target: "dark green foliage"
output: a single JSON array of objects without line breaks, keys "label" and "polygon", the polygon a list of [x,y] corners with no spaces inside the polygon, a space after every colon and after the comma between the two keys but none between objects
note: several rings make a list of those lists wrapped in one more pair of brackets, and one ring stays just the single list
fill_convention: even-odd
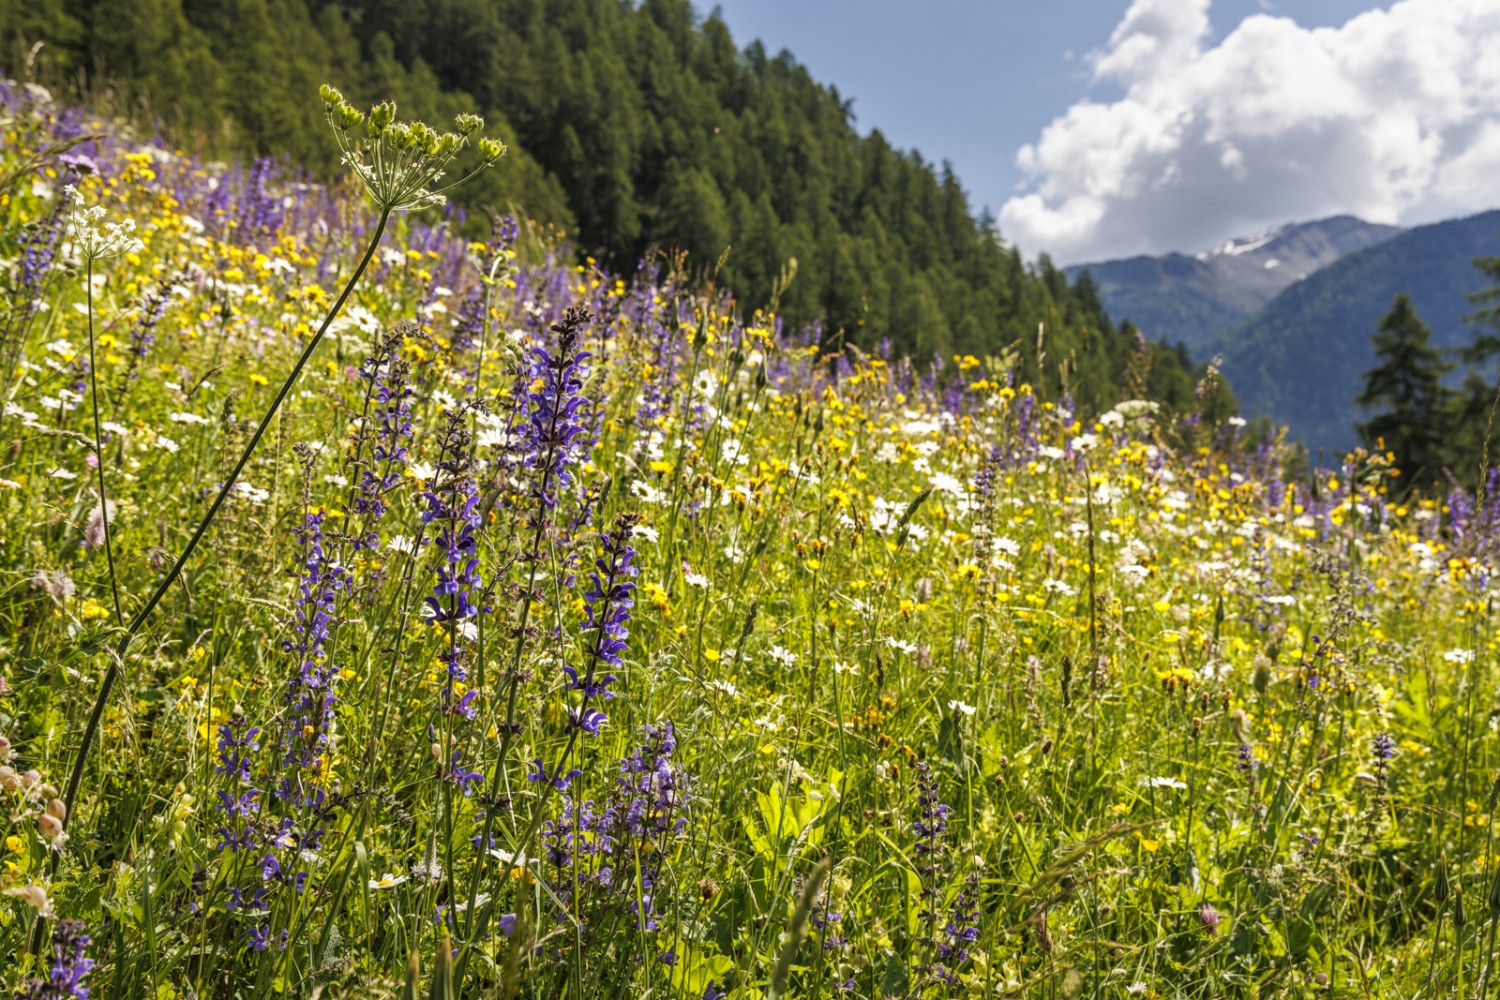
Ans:
[{"label": "dark green foliage", "polygon": [[1476,257],[1473,261],[1474,267],[1488,283],[1485,288],[1468,296],[1470,303],[1478,308],[1466,319],[1476,326],[1473,342],[1462,353],[1462,358],[1465,363],[1483,367],[1500,355],[1500,256]]},{"label": "dark green foliage", "polygon": [[1359,426],[1368,447],[1393,452],[1407,487],[1437,482],[1441,477],[1451,405],[1451,392],[1443,384],[1443,376],[1454,367],[1444,361],[1442,353],[1430,343],[1432,333],[1418,317],[1407,294],[1396,295],[1392,309],[1381,319],[1378,332],[1371,338],[1379,365],[1365,373],[1365,386],[1355,403],[1377,413]]},{"label": "dark green foliage", "polygon": [[[45,39],[44,78],[119,82],[130,101],[141,100],[175,133],[205,136],[211,151],[283,153],[326,174],[335,162],[313,95],[319,82],[332,82],[357,102],[389,97],[415,117],[442,118],[464,109],[482,112],[513,147],[509,163],[463,193],[470,206],[520,205],[534,218],[571,229],[579,248],[626,272],[657,247],[686,249],[690,268],[706,274],[733,244],[718,277],[749,308],[767,304],[787,263],[795,258],[797,277],[780,296],[781,313],[792,324],[822,321],[825,345],[879,346],[887,338],[896,354],[996,354],[1016,344],[1032,379],[1089,407],[1117,400],[1133,340],[1115,330],[1092,288],[1081,294],[1046,260],[1029,270],[1015,248],[1004,245],[988,215],[977,219],[954,172],[892,147],[878,130],[862,137],[854,126],[852,104],[784,52],[772,57],[758,41],[740,51],[719,17],[703,18],[684,0],[69,0],[0,0],[7,41]],[[1192,379],[1176,353],[1156,348],[1148,389],[1166,403],[1190,401]],[[1038,324],[1046,324],[1044,373],[1037,366]]]},{"label": "dark green foliage", "polygon": [[1497,404],[1500,400],[1495,383],[1477,371],[1469,370],[1453,395],[1452,412],[1447,422],[1449,435],[1446,446],[1449,473],[1463,485],[1471,489],[1477,488],[1483,479],[1483,470],[1500,461],[1500,451],[1493,440],[1498,417]]},{"label": "dark green foliage", "polygon": [[1500,256],[1475,257],[1473,264],[1481,276],[1489,282],[1483,289],[1468,296],[1470,303],[1479,307],[1467,319],[1473,326],[1472,341],[1457,353],[1460,361],[1469,368],[1456,397],[1449,442],[1450,459],[1457,479],[1470,488],[1477,487],[1489,469],[1500,457],[1494,438],[1500,411],[1500,381],[1493,369],[1495,359],[1500,356]]}]

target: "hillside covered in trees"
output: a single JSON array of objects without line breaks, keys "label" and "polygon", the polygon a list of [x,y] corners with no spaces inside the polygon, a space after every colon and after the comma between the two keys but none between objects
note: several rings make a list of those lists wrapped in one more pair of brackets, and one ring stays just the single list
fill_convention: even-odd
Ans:
[{"label": "hillside covered in trees", "polygon": [[[954,171],[892,146],[878,130],[859,134],[851,100],[819,82],[788,53],[772,56],[757,42],[741,50],[719,17],[702,17],[684,0],[346,0],[0,0],[0,21],[13,75],[38,41],[32,65],[41,81],[70,83],[198,145],[203,155],[279,155],[327,175],[337,162],[315,95],[318,83],[333,82],[359,101],[393,97],[405,112],[432,119],[475,109],[513,146],[510,161],[464,192],[469,207],[519,205],[534,219],[568,230],[580,250],[627,272],[654,248],[682,248],[705,274],[731,245],[718,276],[750,308],[779,297],[780,312],[790,323],[822,322],[824,344],[850,343],[917,356],[997,353],[1017,344],[1025,376],[1071,391],[1084,405],[1117,399],[1124,370],[1133,365],[1142,389],[1171,404],[1192,398],[1186,356],[1151,344],[1149,366],[1130,328],[1115,329],[1087,278],[1074,286],[1045,257],[1030,268],[1000,237],[991,218],[973,211]],[[781,280],[794,259],[795,278]]]}]

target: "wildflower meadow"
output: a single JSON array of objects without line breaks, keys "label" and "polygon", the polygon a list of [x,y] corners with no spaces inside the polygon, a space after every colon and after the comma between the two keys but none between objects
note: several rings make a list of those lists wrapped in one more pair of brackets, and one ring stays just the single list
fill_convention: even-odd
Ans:
[{"label": "wildflower meadow", "polygon": [[1297,468],[1280,439],[1222,415],[1212,372],[1186,408],[1145,399],[1144,341],[1109,407],[1091,413],[1026,377],[1014,354],[907,358],[844,347],[736,301],[707,262],[665,253],[613,274],[513,211],[482,218],[446,207],[444,192],[508,161],[474,115],[439,129],[314,93],[344,152],[344,179],[326,185],[283,163],[216,164],[55,101],[41,89],[8,83],[0,93],[0,395],[0,967],[19,997],[676,997],[1485,997],[1497,993],[1500,861],[1493,834],[1500,770],[1493,614],[1500,496],[1408,493],[1385,455],[1358,452],[1326,468]]}]

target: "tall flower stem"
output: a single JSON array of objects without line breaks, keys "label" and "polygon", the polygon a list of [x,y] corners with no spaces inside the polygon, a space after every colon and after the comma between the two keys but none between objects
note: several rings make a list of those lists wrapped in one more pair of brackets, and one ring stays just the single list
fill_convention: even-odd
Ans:
[{"label": "tall flower stem", "polygon": [[[210,507],[198,524],[182,553],[132,620],[115,648],[92,709],[66,790],[65,799],[68,814],[72,816],[77,792],[106,705],[128,648],[179,575],[227,498],[282,404],[333,321],[337,317],[371,261],[390,219],[392,208],[386,207],[382,211],[365,252],[331,309],[291,370]],[[58,861],[55,854],[52,861],[54,870]]]},{"label": "tall flower stem", "polygon": [[[87,262],[86,277],[87,329],[89,343],[90,385],[94,431],[94,450],[99,496],[99,510],[103,527],[104,541],[114,612],[114,619],[116,623],[123,621],[118,582],[113,555],[111,519],[106,491],[97,373],[97,368],[93,314],[93,268],[94,260],[91,256]],[[71,793],[67,802],[71,809],[72,799]]]}]

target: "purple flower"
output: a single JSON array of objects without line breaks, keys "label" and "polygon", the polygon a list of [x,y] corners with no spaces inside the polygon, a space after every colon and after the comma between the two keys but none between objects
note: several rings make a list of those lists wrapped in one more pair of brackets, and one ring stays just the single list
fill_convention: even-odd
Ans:
[{"label": "purple flower", "polygon": [[583,704],[570,712],[574,724],[590,735],[596,735],[606,718],[604,712],[589,708],[589,701],[614,697],[608,689],[617,676],[598,670],[601,663],[617,668],[622,667],[622,655],[627,649],[635,578],[639,569],[632,564],[636,552],[629,543],[637,517],[627,512],[617,519],[612,529],[603,534],[604,554],[595,561],[595,572],[590,574],[591,587],[585,594],[584,633],[593,633],[582,676],[576,668],[565,666],[570,688],[583,692]]},{"label": "purple flower", "polygon": [[138,367],[147,357],[156,340],[156,328],[163,316],[170,301],[172,293],[178,282],[174,277],[158,282],[154,289],[146,294],[142,302],[140,313],[129,333],[129,351],[131,356],[126,378],[133,381],[139,374]]},{"label": "purple flower", "polygon": [[971,871],[965,879],[965,884],[953,902],[938,950],[939,956],[946,965],[945,971],[950,982],[957,981],[952,971],[970,958],[970,948],[978,939],[978,910],[979,878]]},{"label": "purple flower", "polygon": [[339,672],[327,659],[326,647],[336,623],[336,597],[350,586],[349,573],[326,554],[322,529],[326,514],[321,511],[305,514],[303,523],[296,531],[296,539],[302,551],[299,595],[295,603],[294,618],[296,638],[283,641],[282,650],[295,656],[300,665],[293,670],[286,689],[289,724],[282,741],[285,765],[319,774],[323,767],[322,752],[327,743],[337,697],[334,690]]},{"label": "purple flower", "polygon": [[[913,849],[921,886],[922,909],[918,917],[927,925],[929,944],[938,950],[937,923],[943,916],[940,912],[943,894],[943,857],[946,849],[947,818],[952,809],[941,801],[937,777],[928,762],[924,760],[917,763],[917,814],[911,823],[916,839]],[[935,966],[939,975],[945,974],[941,966]]]},{"label": "purple flower", "polygon": [[[582,771],[578,769],[571,769],[565,774],[555,773],[549,778],[547,770],[541,758],[535,758],[533,762],[533,770],[527,774],[527,780],[531,782],[539,782],[548,781],[556,790],[566,791],[574,778],[582,776]],[[556,771],[561,772],[561,764]]]},{"label": "purple flower", "polygon": [[259,811],[260,805],[255,799],[260,795],[260,790],[252,788],[236,797],[227,791],[221,790],[217,793],[220,801],[219,810],[232,818],[237,818],[249,815]]},{"label": "purple flower", "polygon": [[440,777],[458,786],[466,796],[472,793],[471,784],[482,780],[482,773],[469,770],[461,763],[462,750],[454,750],[451,756],[449,766],[440,770]]},{"label": "purple flower", "polygon": [[448,681],[443,690],[443,711],[473,718],[472,693],[455,700],[455,684],[467,680],[468,635],[464,623],[491,609],[474,601],[483,588],[476,531],[484,523],[478,509],[480,497],[472,472],[473,464],[472,439],[466,424],[476,406],[467,403],[449,412],[435,478],[424,495],[423,523],[437,528],[434,546],[440,553],[437,580],[425,601],[431,624],[446,631],[447,647],[441,656],[447,666]]},{"label": "purple flower", "polygon": [[1249,744],[1239,744],[1237,754],[1236,769],[1242,774],[1248,777],[1253,777],[1258,770],[1259,763],[1255,757],[1253,749]]},{"label": "purple flower", "polygon": [[253,828],[247,827],[237,834],[233,829],[226,827],[219,827],[216,831],[220,837],[220,841],[215,847],[216,851],[221,852],[227,849],[232,853],[237,853],[242,850],[251,850],[256,842]]},{"label": "purple flower", "polygon": [[604,712],[590,708],[582,708],[580,709],[570,709],[570,718],[571,724],[590,736],[598,736],[603,726],[607,721],[607,716]]},{"label": "purple flower", "polygon": [[[576,802],[564,795],[559,817],[544,824],[542,838],[547,861],[558,871],[552,889],[559,899],[571,900],[575,887],[584,895],[579,904],[623,905],[636,916],[637,929],[653,931],[659,926],[655,906],[670,840],[684,831],[690,782],[672,759],[677,745],[675,729],[669,721],[657,726],[647,726],[645,742],[633,753],[620,761],[620,772],[602,812],[593,801]],[[537,761],[538,776],[545,774]]]},{"label": "purple flower", "polygon": [[257,927],[250,927],[246,929],[249,946],[256,952],[264,951],[269,943],[269,925],[264,925]]},{"label": "purple flower", "polygon": [[[832,990],[837,993],[852,992],[856,985],[853,975],[848,975],[848,969],[836,958],[847,949],[849,942],[842,929],[843,912],[835,908],[826,884],[814,902],[810,917],[810,923],[820,934],[822,951],[829,954],[833,973]],[[798,894],[802,891],[799,885]]]},{"label": "purple flower", "polygon": [[[263,730],[256,728],[251,728],[242,716],[222,726],[218,729],[220,737],[217,745],[219,762],[215,773],[233,776],[244,782],[250,781],[250,753],[259,749],[259,736]],[[236,728],[244,728],[243,735],[236,735]]]},{"label": "purple flower", "polygon": [[87,1000],[91,990],[82,984],[82,979],[90,973],[96,963],[85,956],[85,950],[90,943],[85,924],[78,920],[66,919],[59,922],[53,933],[53,960],[47,979],[34,978],[22,983],[16,995],[19,1000],[64,1000],[68,998]]},{"label": "purple flower", "polygon": [[[365,383],[365,415],[358,444],[359,449],[368,441],[373,461],[365,461],[357,449],[355,463],[359,470],[357,485],[351,487],[350,509],[361,517],[361,522],[352,539],[355,549],[372,549],[379,545],[379,536],[375,529],[379,519],[389,510],[385,497],[402,481],[399,467],[408,460],[407,444],[413,437],[411,406],[410,365],[395,354],[412,327],[399,326],[358,369],[358,375]],[[367,433],[373,425],[373,436]]]},{"label": "purple flower", "polygon": [[1372,741],[1372,746],[1376,775],[1380,782],[1383,789],[1387,779],[1391,760],[1396,756],[1397,750],[1394,738],[1389,733],[1383,733],[1376,736]]},{"label": "purple flower", "polygon": [[267,889],[263,887],[255,888],[251,898],[248,902],[244,900],[242,892],[238,887],[230,887],[227,891],[229,899],[225,909],[232,911],[239,909],[257,910],[263,912],[269,910],[269,903],[267,899]]},{"label": "purple flower", "polygon": [[937,778],[927,761],[917,763],[918,815],[913,821],[913,830],[918,839],[913,851],[918,858],[928,858],[939,864],[943,848],[942,838],[947,832],[947,818],[952,808],[942,803],[939,797]]},{"label": "purple flower", "polygon": [[58,159],[59,165],[72,174],[79,177],[98,174],[99,169],[95,161],[86,154],[70,153],[63,153]]},{"label": "purple flower", "polygon": [[582,395],[583,380],[589,375],[586,363],[592,354],[578,349],[581,330],[593,318],[586,307],[575,307],[568,310],[562,323],[554,325],[553,330],[559,337],[555,354],[539,347],[533,349],[530,370],[531,381],[526,391],[529,408],[528,428],[526,432],[524,465],[536,475],[532,493],[543,507],[550,508],[557,504],[559,492],[571,483],[570,467],[581,458],[576,440],[584,431],[583,415],[590,401]]},{"label": "purple flower", "polygon": [[22,322],[26,322],[43,307],[42,289],[52,269],[64,227],[66,197],[58,196],[51,209],[40,219],[22,228],[20,241],[20,265],[18,271],[18,285],[15,301],[23,304]]}]

